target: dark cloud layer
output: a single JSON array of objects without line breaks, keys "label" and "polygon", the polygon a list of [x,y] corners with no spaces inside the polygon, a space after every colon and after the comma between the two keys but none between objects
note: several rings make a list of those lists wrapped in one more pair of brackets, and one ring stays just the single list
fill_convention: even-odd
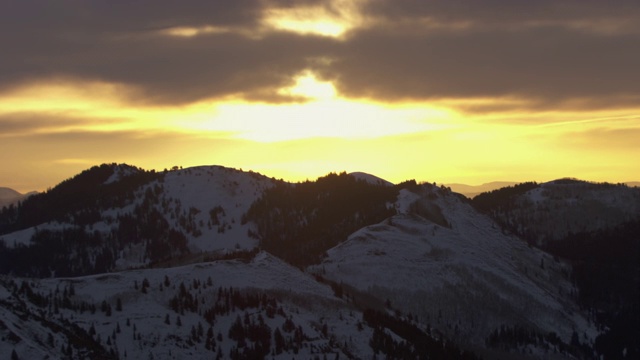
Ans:
[{"label": "dark cloud layer", "polygon": [[636,71],[636,64],[640,63],[640,47],[634,45],[640,42],[640,3],[628,2],[611,4],[598,1],[508,1],[502,0],[480,1],[384,1],[372,0],[366,8],[365,13],[381,20],[381,26],[354,34],[346,55],[337,62],[332,75],[340,78],[340,90],[353,96],[394,99],[398,98],[521,97],[533,101],[532,106],[546,106],[569,102],[583,106],[606,106],[599,98],[606,96],[608,101],[618,97],[627,105],[640,99],[640,72]]},{"label": "dark cloud layer", "polygon": [[[306,68],[309,57],[316,53],[318,38],[309,39],[282,33],[277,33],[258,39],[241,36],[233,30],[256,28],[263,7],[272,4],[288,6],[287,2],[242,0],[238,1],[141,1],[137,2],[121,1],[12,2],[3,4],[0,9],[0,46],[9,50],[0,60],[0,90],[8,90],[26,82],[55,78],[84,79],[119,83],[132,86],[137,100],[164,103],[183,103],[205,98],[237,94],[268,100],[280,100],[273,90],[291,84],[291,77]],[[197,27],[222,27],[229,32],[190,37],[174,37],[163,34],[160,30]]]},{"label": "dark cloud layer", "polygon": [[[27,82],[53,78],[97,80],[128,85],[133,89],[133,101],[161,103],[186,103],[202,99],[238,95],[249,99],[276,102],[297,100],[279,95],[276,90],[290,84],[293,75],[312,68],[323,77],[334,81],[341,94],[355,98],[370,98],[384,101],[490,97],[518,97],[530,99],[535,107],[579,106],[609,107],[626,106],[640,100],[640,45],[640,2],[562,1],[461,0],[449,1],[372,0],[363,8],[368,24],[351,32],[342,40],[274,31],[261,32],[259,36],[246,36],[258,32],[263,11],[271,6],[292,7],[310,4],[323,5],[321,0],[300,2],[245,0],[223,1],[95,1],[5,1],[0,6],[0,47],[4,49],[0,62],[0,91],[7,91]],[[206,26],[224,28],[226,32],[207,33],[192,37],[170,37],[160,31],[164,29]],[[319,58],[330,58],[331,62],[315,61]]]},{"label": "dark cloud layer", "polygon": [[636,20],[640,14],[640,6],[634,1],[621,1],[613,3],[605,3],[600,0],[486,0],[482,1],[464,0],[449,0],[445,1],[433,0],[396,0],[392,1],[382,0],[368,0],[363,11],[367,15],[386,19],[393,23],[418,19],[428,19],[443,24],[456,24],[465,23],[469,26],[483,28],[504,28],[508,26],[539,26],[547,24],[554,24],[562,26],[573,26],[578,23],[584,22],[589,23],[591,30],[604,26],[606,22],[613,21],[619,30],[633,28],[637,31],[640,27]]},{"label": "dark cloud layer", "polygon": [[640,95],[640,74],[636,69],[636,64],[640,63],[640,49],[635,45],[640,39],[636,36],[594,36],[561,28],[537,28],[513,32],[475,31],[461,34],[457,32],[415,33],[396,33],[387,29],[369,30],[355,36],[345,47],[343,56],[327,71],[329,76],[337,79],[340,91],[349,95],[387,99],[407,99],[512,96],[529,98],[536,102],[551,103],[583,98],[617,95]]}]

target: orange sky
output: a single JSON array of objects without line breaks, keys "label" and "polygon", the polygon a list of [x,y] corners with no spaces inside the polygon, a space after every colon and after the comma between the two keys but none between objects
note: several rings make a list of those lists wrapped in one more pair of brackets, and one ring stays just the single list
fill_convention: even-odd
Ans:
[{"label": "orange sky", "polygon": [[149,169],[212,164],[252,170],[293,181],[316,178],[331,171],[366,171],[395,182],[413,178],[420,181],[477,184],[496,180],[543,181],[569,176],[595,181],[623,182],[640,179],[640,71],[640,3],[608,4],[598,1],[453,1],[309,0],[294,2],[281,0],[108,2],[91,0],[80,2],[8,2],[0,5],[0,45],[4,49],[0,64],[0,185],[22,191],[43,190],[91,166],[106,162],[123,162]]}]

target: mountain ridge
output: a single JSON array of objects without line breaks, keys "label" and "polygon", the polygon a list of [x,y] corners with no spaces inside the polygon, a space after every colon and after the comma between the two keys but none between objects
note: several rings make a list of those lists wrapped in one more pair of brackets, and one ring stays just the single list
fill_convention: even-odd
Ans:
[{"label": "mountain ridge", "polygon": [[[96,350],[119,356],[167,357],[169,353],[215,354],[219,351],[234,358],[261,358],[268,347],[275,358],[319,354],[369,359],[374,354],[427,353],[435,359],[455,353],[454,358],[474,358],[474,354],[492,358],[510,353],[530,358],[589,358],[626,348],[630,355],[638,353],[630,341],[617,345],[605,344],[603,339],[629,329],[629,325],[618,326],[610,320],[600,320],[580,301],[583,288],[572,276],[576,264],[533,246],[517,228],[507,228],[496,210],[520,195],[534,203],[558,198],[551,190],[560,189],[571,197],[556,203],[560,212],[573,211],[572,204],[596,190],[618,200],[609,203],[617,209],[632,209],[636,200],[621,195],[635,188],[563,180],[515,185],[470,200],[447,187],[409,181],[391,186],[370,175],[330,174],[313,181],[293,184],[256,174],[214,165],[157,172],[120,164],[104,164],[85,171],[44,193],[25,200],[20,209],[3,209],[0,214],[0,310],[8,320],[0,324],[1,334],[0,349],[5,353],[49,355],[42,347],[30,348],[36,339],[17,328],[29,328],[42,339],[59,326],[92,340]],[[264,324],[241,311],[225,311],[219,323],[210,323],[214,337],[199,335],[199,325],[208,322],[210,314],[199,306],[206,277],[221,286],[210,297],[238,292],[237,299],[250,299],[256,291],[272,300],[250,308],[263,316]],[[113,327],[123,327],[124,317],[112,320],[120,299],[124,308],[154,309],[159,315],[148,323],[137,322],[132,341],[121,341]],[[56,310],[46,299],[56,299],[65,319],[48,325],[20,320]],[[239,336],[236,330],[245,327],[279,332],[286,340]],[[72,297],[69,283],[87,282],[97,297],[91,297],[78,287]],[[324,310],[300,308],[299,304],[320,298]],[[246,282],[246,277],[260,277],[262,272],[279,274],[260,283]],[[285,332],[287,317],[303,327],[297,334]],[[87,354],[91,349],[65,344],[65,353]],[[273,300],[285,315],[266,318]],[[175,285],[178,272],[186,287],[165,284],[164,275]],[[60,333],[50,340],[59,348],[65,337]],[[533,221],[522,216],[513,224],[534,225]],[[79,308],[102,308],[89,316]],[[67,289],[65,294],[46,295],[56,289]],[[179,316],[186,330],[175,329]],[[520,342],[514,342],[514,333],[522,333]],[[609,222],[592,222],[605,229]],[[170,348],[177,341],[183,351]],[[125,278],[129,286],[118,285]],[[565,223],[559,228],[574,229]],[[238,315],[241,326],[232,319]]]},{"label": "mountain ridge", "polygon": [[[577,316],[571,320],[569,314],[579,312],[576,305],[565,307],[571,302],[562,299],[562,293],[570,293],[573,288],[568,278],[569,266],[536,249],[529,248],[525,243],[492,227],[491,222],[476,213],[468,204],[440,189],[429,185],[423,185],[424,196],[435,195],[435,205],[440,208],[449,226],[441,226],[423,216],[419,208],[412,205],[422,197],[402,189],[405,206],[400,205],[400,212],[383,223],[364,228],[351,235],[348,240],[330,250],[328,256],[316,269],[326,277],[375,294],[396,306],[432,323],[440,323],[444,333],[457,341],[467,341],[476,346],[481,345],[491,332],[502,325],[518,323],[518,314],[528,311],[537,312],[539,323],[529,323],[544,333],[555,331],[565,342],[570,342],[573,329],[580,328],[595,339],[596,329],[588,326],[586,317]],[[557,318],[545,324],[541,319],[552,319],[560,308],[565,317],[565,325],[559,327]],[[467,319],[466,325],[452,323],[442,326],[446,319]],[[412,275],[438,273],[438,277],[418,276]],[[367,276],[369,271],[378,274],[375,278]],[[459,289],[475,289],[470,293]],[[505,300],[510,296],[521,300]]]}]

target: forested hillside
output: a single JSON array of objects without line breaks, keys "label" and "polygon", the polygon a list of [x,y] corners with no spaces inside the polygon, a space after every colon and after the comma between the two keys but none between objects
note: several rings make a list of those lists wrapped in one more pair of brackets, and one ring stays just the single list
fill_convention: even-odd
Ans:
[{"label": "forested hillside", "polygon": [[372,183],[343,173],[337,174],[333,173],[319,179],[296,184],[281,183],[266,191],[260,199],[254,203],[243,218],[243,222],[254,222],[257,226],[257,231],[253,235],[258,238],[263,249],[286,260],[291,263],[301,267],[319,262],[326,251],[346,239],[349,234],[364,226],[377,223],[394,214],[393,204],[400,188],[412,184],[407,183],[396,186]]}]

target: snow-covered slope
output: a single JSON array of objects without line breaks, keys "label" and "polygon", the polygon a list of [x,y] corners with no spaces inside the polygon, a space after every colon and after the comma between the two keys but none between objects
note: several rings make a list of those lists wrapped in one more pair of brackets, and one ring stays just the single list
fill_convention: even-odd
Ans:
[{"label": "snow-covered slope", "polygon": [[[216,166],[204,166],[169,172],[162,183],[162,197],[169,202],[173,201],[174,210],[179,209],[197,212],[193,218],[194,224],[202,234],[196,236],[192,234],[188,235],[189,245],[192,251],[211,251],[236,248],[250,249],[256,246],[256,240],[248,237],[247,233],[251,224],[241,225],[241,217],[248,209],[252,203],[260,197],[265,189],[271,187],[275,181],[258,174],[244,172],[233,169]],[[212,219],[211,211],[216,211],[217,225]],[[170,218],[176,227],[180,226],[175,219]],[[147,186],[152,187],[157,184],[153,183]]]},{"label": "snow-covered slope", "polygon": [[[362,327],[361,317],[354,315],[353,308],[342,300],[334,297],[330,288],[317,282],[311,277],[265,253],[260,253],[251,261],[229,260],[173,268],[131,271],[68,279],[27,280],[0,278],[0,353],[7,355],[14,351],[21,359],[66,359],[70,349],[75,358],[98,358],[100,354],[114,354],[120,358],[193,359],[230,358],[233,351],[243,352],[256,347],[257,343],[268,344],[267,354],[275,359],[310,358],[317,354],[325,354],[333,358],[338,354],[347,359],[353,353],[359,358],[370,358],[373,354],[368,344],[373,329]],[[237,319],[241,319],[242,334],[232,333],[232,328]],[[284,344],[276,345],[276,331],[282,335]],[[61,329],[71,329],[76,326],[76,335]]]},{"label": "snow-covered slope", "polygon": [[490,219],[474,210],[468,203],[448,191],[425,185],[419,194],[401,189],[396,206],[399,214],[382,223],[364,228],[351,235],[347,241],[328,251],[327,259],[312,269],[333,280],[341,282],[389,303],[393,308],[416,315],[423,324],[427,324],[457,341],[474,345],[482,345],[491,332],[503,326],[527,326],[542,333],[555,332],[565,341],[569,343],[573,330],[580,329],[591,341],[596,333],[567,296],[573,289],[568,279],[570,267],[538,250],[529,247],[520,239],[503,234]]},{"label": "snow-covered slope", "polygon": [[[276,181],[255,173],[245,172],[219,166],[202,166],[171,171],[159,180],[149,183],[137,192],[136,202],[123,209],[111,209],[105,212],[106,217],[110,216],[114,218],[123,213],[130,213],[135,206],[143,202],[143,198],[150,193],[155,194],[152,207],[164,216],[170,227],[179,231],[186,236],[189,252],[195,256],[201,253],[221,252],[226,253],[238,250],[248,250],[257,247],[257,240],[247,236],[253,224],[241,224],[241,218],[253,202],[259,198],[265,189],[272,186]],[[131,252],[123,251],[117,266],[121,269],[137,265],[139,251]]]}]

